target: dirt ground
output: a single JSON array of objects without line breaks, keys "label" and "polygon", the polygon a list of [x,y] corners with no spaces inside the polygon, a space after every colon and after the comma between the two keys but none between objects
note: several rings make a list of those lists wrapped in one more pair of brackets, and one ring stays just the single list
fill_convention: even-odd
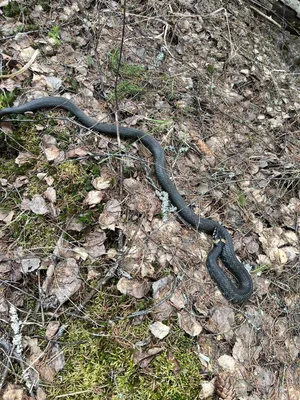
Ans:
[{"label": "dirt ground", "polygon": [[99,121],[137,128],[153,135],[162,145],[167,155],[168,171],[177,188],[196,213],[223,223],[232,234],[235,250],[250,272],[254,283],[254,293],[245,304],[238,306],[228,303],[222,296],[206,270],[205,263],[213,238],[194,230],[176,217],[176,212],[160,189],[153,174],[151,153],[139,144],[115,140],[83,128],[66,111],[50,110],[21,117],[12,116],[0,125],[0,325],[1,391],[2,399],[164,399],[168,400],[195,399],[300,399],[299,351],[300,347],[300,271],[299,250],[300,214],[300,68],[297,61],[300,56],[300,37],[287,31],[283,22],[276,22],[269,8],[272,2],[234,1],[153,0],[141,1],[25,1],[15,2],[0,1],[2,61],[2,74],[14,73],[28,62],[35,49],[39,49],[39,56],[23,74],[0,80],[0,108],[45,96],[63,96],[71,99],[85,112]]}]

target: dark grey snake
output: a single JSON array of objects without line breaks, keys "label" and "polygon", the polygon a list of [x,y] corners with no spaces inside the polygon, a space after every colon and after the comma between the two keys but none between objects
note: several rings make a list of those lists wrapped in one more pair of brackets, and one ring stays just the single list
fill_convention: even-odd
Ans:
[{"label": "dark grey snake", "polygon": [[[234,251],[231,237],[226,228],[213,220],[201,217],[193,212],[179,193],[167,173],[165,155],[164,151],[158,141],[148,134],[134,128],[119,127],[119,133],[121,138],[138,140],[142,143],[150,150],[153,155],[154,159],[155,172],[159,183],[163,190],[168,193],[169,198],[171,202],[177,209],[178,214],[189,224],[193,227],[198,230],[214,236],[214,246],[208,256],[206,265],[211,276],[226,299],[234,303],[243,303],[250,297],[253,291],[253,287],[251,278],[244,266],[237,258]],[[35,111],[46,108],[62,108],[71,112],[83,126],[106,135],[117,137],[117,130],[115,125],[99,123],[95,120],[89,117],[71,101],[62,97],[46,97],[44,98],[39,98],[19,106],[0,110],[0,118],[12,114],[21,114],[31,111]],[[217,263],[219,258],[235,279],[234,284]]]}]

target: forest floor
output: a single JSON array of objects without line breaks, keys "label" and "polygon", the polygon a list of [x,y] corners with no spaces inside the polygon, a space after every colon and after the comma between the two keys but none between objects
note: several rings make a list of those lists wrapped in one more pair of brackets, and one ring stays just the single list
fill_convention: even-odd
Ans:
[{"label": "forest floor", "polygon": [[196,213],[224,224],[232,234],[235,251],[251,273],[255,293],[241,306],[231,304],[224,299],[206,270],[206,257],[212,245],[212,237],[191,228],[176,216],[154,177],[152,154],[140,144],[111,138],[84,128],[65,111],[53,109],[23,116],[8,116],[0,124],[0,382],[2,399],[61,399],[187,400],[220,398],[251,400],[300,399],[300,273],[299,250],[300,214],[300,68],[294,60],[299,59],[300,37],[291,34],[271,18],[272,12],[262,7],[255,12],[254,2],[241,0],[228,1],[154,0],[129,2],[107,1],[10,1],[0,1],[2,60],[2,74],[10,74],[25,65],[37,48],[40,54],[27,71],[10,79],[0,79],[0,109],[44,96],[63,96],[70,99],[87,114],[98,121],[136,128],[153,135],[165,149],[169,174],[179,191]]}]

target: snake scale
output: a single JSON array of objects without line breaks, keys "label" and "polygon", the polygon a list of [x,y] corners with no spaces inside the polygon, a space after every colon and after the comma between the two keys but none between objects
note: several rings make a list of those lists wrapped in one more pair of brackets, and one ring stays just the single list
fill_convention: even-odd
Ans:
[{"label": "snake scale", "polygon": [[[217,222],[207,218],[204,218],[194,213],[191,207],[187,204],[174,185],[169,176],[167,171],[165,154],[163,148],[155,138],[144,132],[136,129],[124,127],[119,127],[119,136],[124,139],[133,139],[139,141],[149,149],[154,158],[154,166],[157,179],[162,189],[167,192],[171,203],[176,207],[177,211],[181,218],[198,231],[201,231],[214,236],[214,245],[208,256],[206,264],[208,270],[212,278],[216,283],[223,296],[232,303],[242,303],[248,300],[253,291],[252,279],[242,263],[238,259],[235,254],[230,234],[226,228]],[[71,101],[63,97],[47,97],[43,98],[39,98],[16,107],[7,108],[0,110],[0,118],[12,114],[22,114],[43,109],[56,108],[63,108],[73,114],[80,123],[87,128],[105,135],[117,137],[117,129],[115,125],[99,123],[87,115]],[[231,273],[227,275],[223,268],[219,267],[218,260],[220,258],[225,268]],[[231,274],[234,279],[234,283],[229,276]]]}]

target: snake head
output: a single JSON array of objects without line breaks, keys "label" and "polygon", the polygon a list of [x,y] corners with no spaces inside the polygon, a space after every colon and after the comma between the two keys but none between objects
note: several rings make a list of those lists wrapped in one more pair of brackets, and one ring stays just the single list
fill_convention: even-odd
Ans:
[{"label": "snake head", "polygon": [[220,242],[223,246],[226,242],[226,241],[222,235],[220,229],[217,227],[216,227],[213,232],[213,241],[214,245],[218,245]]}]

